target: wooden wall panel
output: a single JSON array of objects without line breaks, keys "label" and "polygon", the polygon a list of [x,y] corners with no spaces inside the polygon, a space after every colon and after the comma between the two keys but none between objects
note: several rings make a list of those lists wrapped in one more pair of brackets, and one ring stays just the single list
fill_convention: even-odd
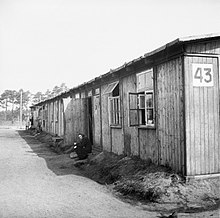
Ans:
[{"label": "wooden wall panel", "polygon": [[94,118],[93,125],[93,130],[94,136],[93,138],[95,147],[101,147],[101,116],[100,118],[101,114],[100,115],[101,111],[100,105],[101,107],[100,100],[100,95],[96,95],[98,96],[93,96],[93,120]]},{"label": "wooden wall panel", "polygon": [[183,89],[182,66],[182,58],[178,58],[168,62],[158,65],[156,69],[156,95],[157,112],[156,116],[157,122],[157,140],[159,152],[159,164],[166,165],[172,167],[175,171],[184,173],[185,167],[184,144],[184,128]]},{"label": "wooden wall panel", "polygon": [[68,102],[66,106],[65,104],[65,144],[70,145],[72,145],[74,141],[74,137],[72,133],[73,133],[72,115],[73,111],[73,99],[70,99],[72,100]]},{"label": "wooden wall panel", "polygon": [[60,102],[60,136],[63,136],[64,134],[64,108],[63,99],[61,99]]},{"label": "wooden wall panel", "polygon": [[123,140],[122,129],[120,128],[111,128],[111,138],[112,148],[112,152],[117,154],[119,155],[124,153],[124,144]]},{"label": "wooden wall panel", "polygon": [[[219,75],[218,62],[217,58],[198,57],[185,57],[185,80],[186,118],[186,145],[187,167],[187,175],[189,176],[218,173],[220,172],[220,145],[219,138],[220,140],[219,121]],[[209,64],[213,64],[213,70],[214,74],[213,77],[214,85],[210,87],[204,86],[193,86],[192,63]]]},{"label": "wooden wall panel", "polygon": [[110,153],[111,149],[111,145],[110,130],[109,121],[108,104],[108,100],[109,94],[104,94],[105,89],[107,88],[108,84],[107,85],[103,85],[101,88],[101,104],[102,112],[101,110],[102,124],[102,142],[103,150],[109,151]]},{"label": "wooden wall panel", "polygon": [[140,158],[145,160],[149,159],[155,163],[157,162],[158,158],[158,150],[156,142],[156,131],[152,129],[153,130],[149,129],[147,130],[145,129],[139,129],[139,138],[140,154]]},{"label": "wooden wall panel", "polygon": [[55,125],[54,134],[57,135],[59,134],[59,102],[57,99],[54,103],[54,109],[55,113],[54,111],[54,117]]},{"label": "wooden wall panel", "polygon": [[68,146],[69,145],[73,144],[73,142],[78,140],[78,133],[82,133],[86,135],[87,135],[87,117],[86,110],[87,112],[86,103],[86,99],[71,99],[71,100],[68,104],[65,110],[65,142]]},{"label": "wooden wall panel", "polygon": [[123,96],[122,97],[122,110],[123,116],[122,123],[123,121],[124,143],[124,151],[126,155],[139,155],[139,146],[138,133],[138,129],[135,127],[129,127],[128,118],[129,111],[128,110],[128,93],[131,92],[136,92],[136,74],[134,74],[127,77],[123,78],[122,83]]},{"label": "wooden wall panel", "polygon": [[201,53],[216,54],[220,54],[220,40],[216,40],[216,41],[213,40],[209,42],[197,43],[193,43],[186,45],[186,52],[193,53]]},{"label": "wooden wall panel", "polygon": [[55,134],[55,124],[56,120],[55,113],[55,105],[54,104],[56,103],[52,102],[51,104],[52,108],[52,134]]},{"label": "wooden wall panel", "polygon": [[58,128],[57,135],[59,136],[63,136],[64,132],[64,131],[63,127],[64,129],[63,120],[64,122],[63,117],[63,109],[64,111],[63,105],[63,101],[62,99],[58,99],[58,105],[57,103],[58,107],[58,122],[57,126]]},{"label": "wooden wall panel", "polygon": [[86,99],[84,98],[82,99],[73,99],[72,108],[73,106],[72,118],[73,130],[72,135],[73,133],[73,140],[76,141],[78,140],[78,133],[81,133],[87,135],[88,131],[87,133],[87,108]]},{"label": "wooden wall panel", "polygon": [[54,115],[53,102],[50,102],[50,134],[53,134],[54,118]]}]

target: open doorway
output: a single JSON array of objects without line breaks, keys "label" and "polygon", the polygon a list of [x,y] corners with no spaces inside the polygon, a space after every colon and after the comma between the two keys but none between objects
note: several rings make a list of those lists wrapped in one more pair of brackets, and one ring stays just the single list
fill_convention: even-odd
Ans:
[{"label": "open doorway", "polygon": [[93,141],[93,127],[92,129],[93,125],[93,119],[92,104],[92,97],[88,97],[87,101],[88,109],[88,136],[92,144],[94,144]]}]

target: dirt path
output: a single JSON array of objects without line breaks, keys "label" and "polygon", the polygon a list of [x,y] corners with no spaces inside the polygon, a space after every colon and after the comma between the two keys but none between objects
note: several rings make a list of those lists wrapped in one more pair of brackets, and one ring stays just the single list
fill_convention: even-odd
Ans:
[{"label": "dirt path", "polygon": [[82,176],[77,168],[76,169],[65,155],[57,155],[49,150],[45,145],[41,144],[31,136],[24,133],[24,131],[17,132],[16,130],[8,129],[0,129],[0,218],[7,217],[7,218],[16,217],[29,217],[33,218],[38,217],[57,217],[96,218],[133,217],[148,218],[158,217],[157,213],[145,211],[138,207],[132,206],[117,199],[102,186],[89,179]]}]

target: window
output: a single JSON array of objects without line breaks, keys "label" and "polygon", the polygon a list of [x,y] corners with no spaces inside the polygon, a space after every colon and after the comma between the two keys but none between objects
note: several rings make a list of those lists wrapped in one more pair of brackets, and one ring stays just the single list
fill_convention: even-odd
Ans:
[{"label": "window", "polygon": [[99,95],[100,94],[100,90],[101,89],[97,88],[95,90],[95,95]]},{"label": "window", "polygon": [[119,125],[121,124],[120,119],[120,96],[116,96],[118,97],[109,97],[109,105],[110,121],[110,125]]},{"label": "window", "polygon": [[88,93],[88,97],[91,97],[92,95],[92,91],[91,89]]},{"label": "window", "polygon": [[81,98],[85,98],[85,92],[82,92],[81,94]]},{"label": "window", "polygon": [[105,94],[111,94],[111,96],[109,98],[109,121],[111,126],[121,126],[121,119],[120,104],[119,87],[119,83],[118,81],[110,84],[109,84],[104,93]]},{"label": "window", "polygon": [[155,123],[154,108],[154,101],[153,80],[153,70],[151,69],[136,75],[138,76],[137,77],[137,93],[129,93],[129,97],[128,101],[129,105],[129,125],[132,126],[149,126],[154,127]]},{"label": "window", "polygon": [[78,93],[75,94],[75,99],[79,99],[80,98],[80,94]]},{"label": "window", "polygon": [[116,88],[116,85],[117,87],[119,82],[117,81],[118,82],[114,82],[108,85],[104,92],[104,94],[108,94],[113,92]]}]

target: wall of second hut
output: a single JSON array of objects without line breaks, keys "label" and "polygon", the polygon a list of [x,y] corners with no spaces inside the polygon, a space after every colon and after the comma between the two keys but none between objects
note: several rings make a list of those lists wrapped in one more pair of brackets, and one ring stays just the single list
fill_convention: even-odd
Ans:
[{"label": "wall of second hut", "polygon": [[182,58],[180,57],[161,64],[156,67],[156,94],[157,110],[156,114],[157,124],[157,140],[159,155],[159,164],[166,165],[172,167],[175,171],[180,172],[185,172],[185,155],[184,118],[184,107],[183,74],[183,69]]},{"label": "wall of second hut", "polygon": [[[185,76],[186,116],[186,141],[187,169],[186,176],[218,173],[220,172],[220,147],[219,143],[220,139],[219,116],[219,74],[218,57],[201,57],[194,55],[194,56],[185,56],[185,66],[186,72]],[[208,82],[197,85],[197,80]],[[201,72],[204,67],[205,73]],[[197,71],[199,68],[201,71]]]},{"label": "wall of second hut", "polygon": [[85,98],[79,99],[75,99],[73,97],[66,107],[65,112],[65,142],[67,145],[71,145],[76,141],[78,140],[78,133],[81,133],[87,135],[87,107],[86,100]]}]

